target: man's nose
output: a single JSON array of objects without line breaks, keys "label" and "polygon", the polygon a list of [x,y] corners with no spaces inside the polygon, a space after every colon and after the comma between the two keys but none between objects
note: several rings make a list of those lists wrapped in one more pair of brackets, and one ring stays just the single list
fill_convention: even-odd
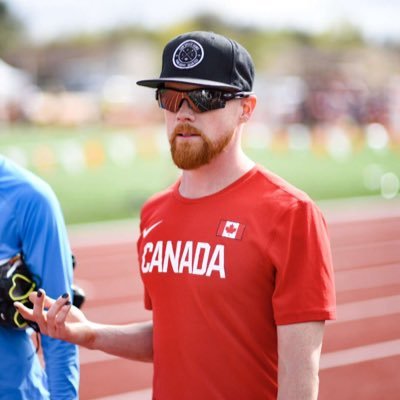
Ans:
[{"label": "man's nose", "polygon": [[193,118],[194,114],[194,112],[190,106],[188,101],[186,99],[182,99],[180,104],[179,109],[177,113],[177,117],[180,119],[189,119]]}]

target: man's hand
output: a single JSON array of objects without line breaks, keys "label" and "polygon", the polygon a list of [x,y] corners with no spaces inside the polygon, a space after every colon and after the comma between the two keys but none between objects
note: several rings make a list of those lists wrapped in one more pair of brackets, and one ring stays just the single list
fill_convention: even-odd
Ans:
[{"label": "man's hand", "polygon": [[15,302],[14,305],[25,319],[33,321],[38,324],[41,333],[52,337],[87,347],[90,347],[92,336],[91,324],[82,312],[76,307],[72,305],[67,293],[59,297],[57,300],[47,297],[43,289],[39,289],[39,291],[31,293],[29,298],[33,305],[33,309],[28,308],[19,302]]}]

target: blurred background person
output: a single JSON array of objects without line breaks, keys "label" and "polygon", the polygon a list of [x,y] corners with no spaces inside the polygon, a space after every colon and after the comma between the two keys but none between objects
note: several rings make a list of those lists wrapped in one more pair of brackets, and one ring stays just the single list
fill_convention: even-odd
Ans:
[{"label": "blurred background person", "polygon": [[[0,399],[9,400],[30,400],[59,399],[72,400],[78,398],[79,380],[79,369],[78,350],[76,346],[43,336],[37,339],[36,347],[41,348],[44,361],[44,369],[31,337],[31,330],[12,306],[12,302],[15,298],[26,299],[26,295],[38,285],[54,295],[68,292],[72,299],[72,281],[73,277],[72,258],[63,217],[58,201],[52,190],[43,180],[0,155],[0,274],[1,294],[0,305],[1,309],[0,328]],[[37,326],[31,325],[36,330]]]}]

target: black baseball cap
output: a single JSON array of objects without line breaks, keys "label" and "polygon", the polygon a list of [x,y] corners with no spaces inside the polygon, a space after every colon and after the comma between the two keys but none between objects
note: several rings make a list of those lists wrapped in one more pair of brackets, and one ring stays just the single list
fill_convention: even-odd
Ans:
[{"label": "black baseball cap", "polygon": [[162,70],[159,78],[140,80],[136,84],[153,88],[161,87],[167,82],[186,83],[232,91],[251,92],[253,87],[254,73],[254,64],[250,55],[246,49],[234,40],[212,32],[196,31],[180,35],[172,39],[164,48],[162,62]]}]

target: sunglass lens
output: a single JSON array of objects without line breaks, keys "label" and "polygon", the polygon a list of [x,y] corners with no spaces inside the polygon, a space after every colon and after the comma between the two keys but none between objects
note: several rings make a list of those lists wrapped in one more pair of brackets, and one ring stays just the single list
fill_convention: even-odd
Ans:
[{"label": "sunglass lens", "polygon": [[182,100],[182,97],[179,92],[170,90],[163,89],[159,89],[157,93],[158,102],[160,107],[167,110],[172,112],[176,112],[179,110],[180,104]]},{"label": "sunglass lens", "polygon": [[160,107],[172,112],[178,112],[181,106],[183,100],[186,100],[193,111],[200,113],[225,107],[225,100],[221,99],[221,92],[208,89],[199,89],[188,91],[180,91],[169,89],[159,89],[157,93],[157,97]]},{"label": "sunglass lens", "polygon": [[208,89],[200,89],[189,92],[189,96],[198,111],[196,112],[204,112],[219,109],[225,107],[225,101],[221,99],[221,93],[222,92]]}]

